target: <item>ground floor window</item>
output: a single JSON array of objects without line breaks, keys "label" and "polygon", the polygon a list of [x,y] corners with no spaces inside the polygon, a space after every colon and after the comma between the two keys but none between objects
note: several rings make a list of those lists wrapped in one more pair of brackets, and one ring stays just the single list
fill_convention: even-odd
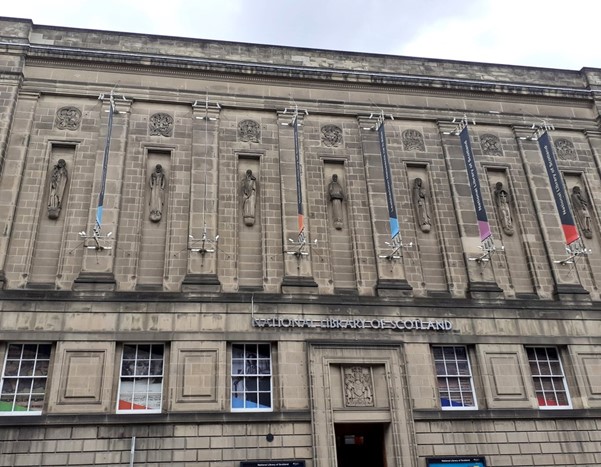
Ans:
[{"label": "ground floor window", "polygon": [[232,347],[231,378],[231,410],[266,411],[272,410],[272,377],[271,344],[264,344],[234,343]]},{"label": "ground floor window", "polygon": [[571,408],[571,403],[562,366],[557,348],[553,347],[528,347],[526,349],[530,368],[533,379],[537,400],[540,408]]},{"label": "ground floor window", "polygon": [[124,344],[123,349],[121,365],[117,412],[122,413],[156,413],[161,411],[162,403],[162,393],[164,369],[164,344]]},{"label": "ground floor window", "polygon": [[12,343],[7,345],[7,350],[3,368],[0,390],[0,414],[27,414],[36,415],[42,412],[50,362],[51,344],[18,344]]},{"label": "ground floor window", "polygon": [[436,370],[438,388],[441,406],[444,410],[461,409],[476,409],[477,407],[470,364],[466,346],[436,346],[432,348]]}]

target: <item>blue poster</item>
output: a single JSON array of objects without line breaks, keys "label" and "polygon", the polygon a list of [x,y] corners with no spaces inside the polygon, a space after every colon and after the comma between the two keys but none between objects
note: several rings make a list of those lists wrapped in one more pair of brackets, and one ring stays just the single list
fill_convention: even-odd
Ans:
[{"label": "blue poster", "polygon": [[427,459],[427,467],[486,467],[485,457],[461,456],[462,457],[430,458]]}]

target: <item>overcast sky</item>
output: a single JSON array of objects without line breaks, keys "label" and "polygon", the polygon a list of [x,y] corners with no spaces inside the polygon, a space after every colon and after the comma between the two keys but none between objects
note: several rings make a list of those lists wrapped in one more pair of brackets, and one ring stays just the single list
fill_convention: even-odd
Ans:
[{"label": "overcast sky", "polygon": [[583,67],[601,68],[601,0],[309,0],[69,0],[3,0],[0,15],[31,19],[35,24],[63,26],[210,39],[376,53],[570,69],[577,70]]}]

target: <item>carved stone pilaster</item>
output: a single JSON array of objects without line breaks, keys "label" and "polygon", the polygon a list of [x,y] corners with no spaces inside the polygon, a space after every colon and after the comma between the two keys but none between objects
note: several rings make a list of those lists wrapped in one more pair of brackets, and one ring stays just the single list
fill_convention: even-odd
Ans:
[{"label": "carved stone pilaster", "polygon": [[[192,170],[191,175],[188,256],[187,272],[182,285],[182,291],[220,291],[220,282],[217,276],[217,249],[214,241],[218,234],[217,230],[218,222],[217,204],[219,171],[218,166],[218,138],[220,109],[216,107],[206,108],[204,104],[192,108]],[[203,242],[203,237],[206,233],[207,240]]]}]

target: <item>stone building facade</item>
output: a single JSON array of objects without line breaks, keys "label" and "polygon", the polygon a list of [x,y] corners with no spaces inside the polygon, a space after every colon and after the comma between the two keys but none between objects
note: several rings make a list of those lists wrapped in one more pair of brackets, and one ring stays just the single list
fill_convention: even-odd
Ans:
[{"label": "stone building facade", "polygon": [[[0,18],[0,363],[0,466],[122,465],[223,467],[265,465],[426,467],[446,463],[495,466],[601,466],[601,203],[601,69],[570,71],[279,47],[40,26],[21,19]],[[532,129],[546,121],[560,171],[586,254],[570,260],[546,170]],[[488,256],[483,250],[456,123],[465,116],[496,250]],[[386,186],[394,196],[402,245],[392,243]],[[385,184],[378,124],[384,124],[391,184]],[[100,229],[95,230],[100,194],[104,193]],[[302,196],[303,236],[299,236],[299,192]]]}]

